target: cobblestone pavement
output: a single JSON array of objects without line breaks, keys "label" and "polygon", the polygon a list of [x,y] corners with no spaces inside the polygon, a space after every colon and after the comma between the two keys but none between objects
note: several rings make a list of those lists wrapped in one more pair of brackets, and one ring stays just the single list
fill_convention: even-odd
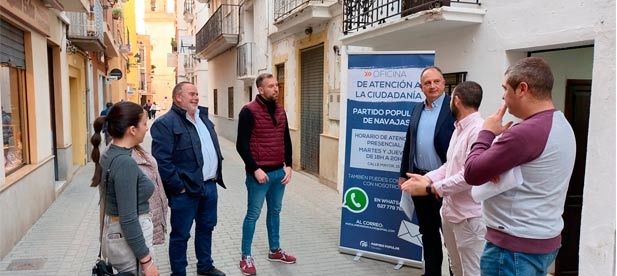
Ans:
[{"label": "cobblestone pavement", "polygon": [[[297,264],[284,264],[267,261],[267,236],[265,226],[265,206],[257,225],[253,246],[253,251],[258,275],[308,275],[422,275],[421,269],[406,266],[396,271],[393,264],[366,258],[354,261],[354,256],[339,253],[338,248],[341,210],[341,200],[338,192],[321,184],[313,177],[302,173],[294,172],[291,182],[286,191],[281,219],[281,247],[298,258]],[[77,174],[65,190],[6,257],[0,261],[0,276],[11,275],[89,275],[99,250],[98,235],[98,190],[88,186],[94,169],[93,163],[88,163]],[[219,189],[219,221],[213,235],[213,255],[215,266],[229,275],[242,275],[238,267],[240,256],[241,228],[245,210],[246,196],[244,166],[231,141],[220,139],[224,157],[224,177],[228,189]],[[162,275],[170,275],[166,244],[155,247],[154,259]],[[189,275],[196,275],[196,260],[191,239],[189,249]],[[146,149],[150,149],[150,138],[148,135],[144,144]]]}]

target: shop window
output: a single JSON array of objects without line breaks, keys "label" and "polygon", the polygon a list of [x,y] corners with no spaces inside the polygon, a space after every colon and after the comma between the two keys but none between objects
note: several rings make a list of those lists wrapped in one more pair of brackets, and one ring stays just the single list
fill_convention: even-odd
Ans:
[{"label": "shop window", "polygon": [[24,130],[26,129],[25,110],[25,70],[3,64],[0,67],[0,98],[2,117],[2,135],[4,155],[4,166],[6,175],[10,174],[25,164],[26,150],[26,136]]},{"label": "shop window", "polygon": [[457,85],[465,81],[466,79],[467,72],[457,72],[453,73],[444,73],[443,76],[446,82],[445,86],[445,90],[446,94],[451,95],[453,91],[456,86]]}]

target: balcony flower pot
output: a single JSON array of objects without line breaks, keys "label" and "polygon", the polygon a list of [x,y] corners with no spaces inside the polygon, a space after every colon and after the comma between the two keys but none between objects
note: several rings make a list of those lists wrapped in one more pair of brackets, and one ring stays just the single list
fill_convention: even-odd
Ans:
[{"label": "balcony flower pot", "polygon": [[119,8],[114,8],[112,11],[112,17],[114,20],[118,20],[122,14],[122,10]]}]

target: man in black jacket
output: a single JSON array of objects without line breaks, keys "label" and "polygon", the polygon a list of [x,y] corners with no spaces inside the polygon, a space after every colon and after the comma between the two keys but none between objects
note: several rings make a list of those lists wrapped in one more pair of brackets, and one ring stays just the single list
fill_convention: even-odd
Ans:
[{"label": "man in black jacket", "polygon": [[[445,81],[441,71],[438,67],[432,66],[424,69],[421,74],[421,88],[426,98],[425,102],[414,103],[412,113],[404,147],[401,163],[399,179],[399,187],[407,178],[406,173],[425,174],[440,167],[446,160],[446,156],[449,144],[454,128],[455,119],[450,110],[450,97],[445,94]],[[440,233],[441,223],[440,210],[442,201],[431,194],[426,196],[413,196],[412,198],[422,238],[425,266],[425,276],[440,276],[443,258],[441,237]],[[402,196],[409,196],[407,193]]]}]

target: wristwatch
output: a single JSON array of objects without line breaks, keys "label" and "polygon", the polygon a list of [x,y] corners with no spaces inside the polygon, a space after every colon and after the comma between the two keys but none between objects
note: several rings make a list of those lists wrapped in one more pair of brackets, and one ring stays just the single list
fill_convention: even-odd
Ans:
[{"label": "wristwatch", "polygon": [[432,184],[430,183],[425,187],[427,188],[425,188],[428,195],[433,195],[432,186]]}]

